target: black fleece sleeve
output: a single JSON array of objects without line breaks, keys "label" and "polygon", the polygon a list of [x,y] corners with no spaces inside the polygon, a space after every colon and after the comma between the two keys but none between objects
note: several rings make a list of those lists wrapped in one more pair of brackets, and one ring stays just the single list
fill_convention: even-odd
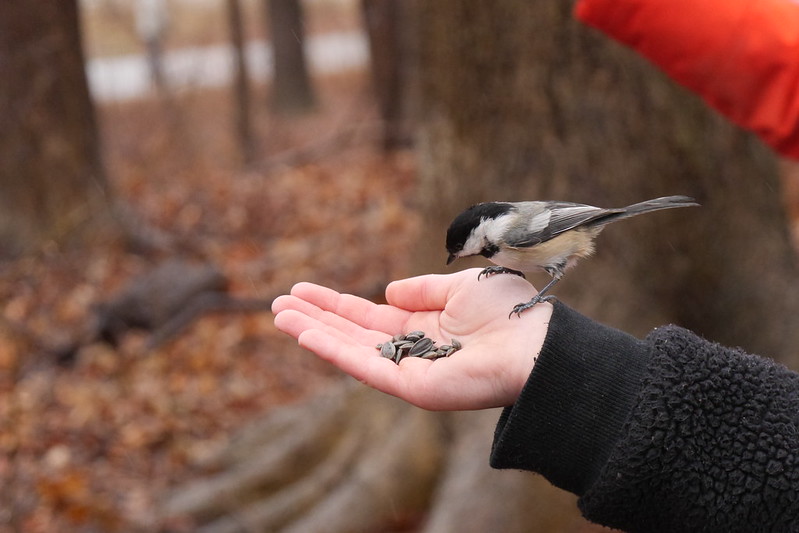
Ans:
[{"label": "black fleece sleeve", "polygon": [[582,514],[592,521],[627,531],[799,531],[799,375],[769,360],[710,343],[681,328],[669,326],[653,331],[644,342],[596,323],[561,304],[556,304],[545,343],[529,380],[516,403],[503,411],[496,432],[490,463],[497,468],[519,468],[539,472],[556,485],[579,495]]}]

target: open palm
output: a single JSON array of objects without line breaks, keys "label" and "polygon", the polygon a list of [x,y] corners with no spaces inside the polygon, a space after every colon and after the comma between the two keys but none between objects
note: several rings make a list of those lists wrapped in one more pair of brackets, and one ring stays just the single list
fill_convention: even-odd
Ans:
[{"label": "open palm", "polygon": [[[549,304],[539,304],[518,317],[507,318],[509,311],[518,302],[530,300],[536,290],[523,279],[512,275],[498,275],[478,282],[479,268],[446,275],[427,275],[393,282],[386,289],[387,305],[379,305],[358,297],[339,293],[331,289],[308,283],[294,285],[290,295],[278,297],[272,305],[277,328],[297,338],[301,345],[368,385],[424,408],[439,410],[476,409],[509,405],[514,402],[528,377],[543,343],[552,309]],[[404,358],[399,365],[380,356],[375,346],[397,333],[405,333],[420,329],[439,344],[448,344],[452,338],[459,340],[464,348],[449,357],[433,361],[416,358]]]}]

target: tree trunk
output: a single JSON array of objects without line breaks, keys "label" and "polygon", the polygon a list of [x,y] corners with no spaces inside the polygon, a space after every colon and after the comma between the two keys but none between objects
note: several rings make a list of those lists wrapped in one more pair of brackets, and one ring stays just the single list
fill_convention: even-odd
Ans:
[{"label": "tree trunk", "polygon": [[0,1],[0,96],[0,118],[5,133],[0,142],[0,257],[29,251],[48,241],[62,243],[79,235],[106,210],[108,190],[100,155],[96,123],[85,73],[76,0],[65,1],[47,0],[33,4],[19,0]]},{"label": "tree trunk", "polygon": [[274,70],[272,97],[272,107],[276,112],[286,114],[303,113],[311,110],[315,105],[315,98],[311,83],[305,56],[303,16],[302,6],[299,0],[265,0],[273,50]]},{"label": "tree trunk", "polygon": [[[547,2],[440,0],[414,3],[420,54],[419,204],[425,217],[423,235],[414,251],[419,273],[441,270],[445,262],[444,233],[452,217],[471,203],[489,200],[563,199],[611,207],[669,194],[692,194],[704,204],[701,208],[652,214],[609,227],[598,240],[598,254],[568,273],[555,292],[563,301],[591,317],[639,335],[672,320],[717,340],[792,363],[798,339],[796,269],[780,204],[773,157],[752,137],[735,129],[633,54],[573,22],[567,3]],[[428,494],[431,471],[436,483],[418,531],[600,531],[580,518],[574,499],[531,473],[492,471],[486,463],[496,413],[488,412],[429,415],[446,431],[414,439],[413,450],[445,449],[444,460],[419,476],[419,493]],[[337,435],[358,435],[362,424],[381,420],[386,407],[379,404],[380,394],[371,391],[350,406]],[[292,433],[300,435],[303,420],[320,415],[317,403],[285,412],[297,423]],[[418,502],[401,499],[405,485],[394,500],[395,513],[418,512]],[[328,531],[359,531],[378,525],[353,521]],[[404,404],[391,414],[397,421],[420,411]],[[328,510],[332,500],[321,496],[314,508]],[[384,510],[374,497],[359,503]],[[392,432],[389,442],[405,442],[401,433]],[[380,450],[385,441],[375,438],[369,450]],[[316,433],[302,440],[319,444],[323,439]],[[249,463],[245,453],[237,468],[246,471]],[[263,503],[277,504],[275,496],[265,496]],[[224,511],[236,516],[236,506]],[[533,279],[540,286],[547,278]]]},{"label": "tree trunk", "polygon": [[235,70],[234,89],[235,125],[236,136],[241,154],[241,158],[245,165],[252,164],[254,157],[254,143],[251,120],[249,74],[246,60],[244,30],[242,22],[240,0],[227,0],[227,12],[234,55]]},{"label": "tree trunk", "polygon": [[[781,204],[774,157],[751,136],[731,126],[636,55],[579,26],[564,3],[537,5],[504,1],[488,4],[446,0],[420,3],[422,127],[420,147],[421,198],[431,235],[442,235],[452,217],[469,204],[489,200],[562,199],[612,208],[670,193],[693,195],[703,204],[702,208],[653,214],[609,227],[598,240],[598,254],[567,273],[555,294],[587,314],[638,335],[671,320],[722,343],[736,345],[799,367],[796,348],[799,344],[797,271]],[[433,250],[416,256],[444,257],[443,238],[427,240]],[[539,285],[547,280],[546,275],[533,280]],[[420,265],[420,271],[429,271],[433,265]]]},{"label": "tree trunk", "polygon": [[166,95],[168,91],[168,85],[164,74],[163,47],[163,40],[169,24],[166,0],[137,0],[135,7],[135,26],[138,35],[144,45],[151,80],[159,95]]},{"label": "tree trunk", "polygon": [[411,86],[413,42],[410,12],[411,4],[405,0],[362,0],[361,4],[364,23],[369,41],[370,63],[373,90],[383,124],[383,148],[388,151],[410,145],[412,141],[413,117],[413,91]]}]

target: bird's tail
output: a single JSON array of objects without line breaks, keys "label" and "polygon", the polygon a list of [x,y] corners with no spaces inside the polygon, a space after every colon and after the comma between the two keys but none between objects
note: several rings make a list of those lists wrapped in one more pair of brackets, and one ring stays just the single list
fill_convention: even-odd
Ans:
[{"label": "bird's tail", "polygon": [[695,206],[700,206],[693,197],[677,195],[657,198],[638,203],[622,208],[608,210],[608,214],[594,221],[594,224],[604,225],[614,221],[639,215],[645,213],[667,209]]},{"label": "bird's tail", "polygon": [[696,199],[686,196],[666,196],[634,204],[623,209],[630,216],[652,211],[673,208],[696,206],[701,205],[694,200]]}]

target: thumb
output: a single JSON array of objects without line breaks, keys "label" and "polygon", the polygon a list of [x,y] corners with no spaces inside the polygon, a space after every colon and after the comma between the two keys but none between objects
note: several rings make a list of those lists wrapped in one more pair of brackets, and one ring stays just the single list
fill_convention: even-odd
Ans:
[{"label": "thumb", "polygon": [[454,293],[471,275],[475,280],[480,269],[471,269],[445,275],[432,274],[409,278],[390,283],[386,289],[386,298],[389,304],[404,309],[412,311],[424,311],[443,310]]}]

